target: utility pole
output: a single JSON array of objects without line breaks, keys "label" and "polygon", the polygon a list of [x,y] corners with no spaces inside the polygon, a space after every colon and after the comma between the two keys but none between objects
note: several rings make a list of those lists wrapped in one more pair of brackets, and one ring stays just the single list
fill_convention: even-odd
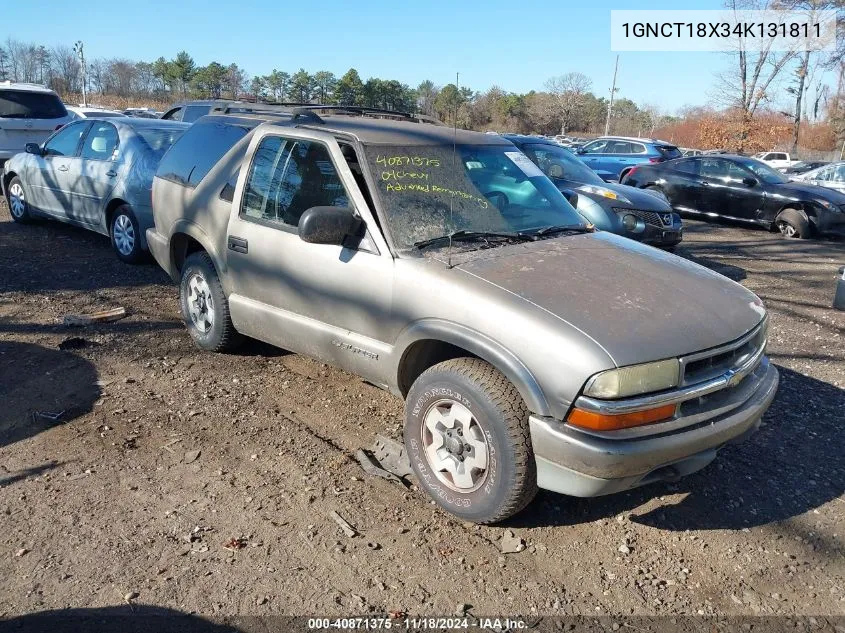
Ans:
[{"label": "utility pole", "polygon": [[87,106],[87,92],[86,88],[87,80],[86,73],[86,64],[84,56],[83,45],[83,41],[77,41],[73,47],[74,52],[77,54],[80,60],[82,77],[82,88],[83,106]]},{"label": "utility pole", "polygon": [[612,116],[612,109],[615,91],[616,91],[616,82],[618,67],[619,56],[617,53],[616,59],[613,78],[612,86],[610,90],[610,98],[608,107],[606,123],[604,135],[605,134],[606,137],[609,133],[611,116]]}]

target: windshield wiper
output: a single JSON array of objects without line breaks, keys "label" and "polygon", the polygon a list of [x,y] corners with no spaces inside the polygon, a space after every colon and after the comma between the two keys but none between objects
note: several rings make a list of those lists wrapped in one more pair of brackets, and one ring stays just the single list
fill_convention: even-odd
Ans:
[{"label": "windshield wiper", "polygon": [[474,231],[472,230],[460,229],[449,234],[415,242],[413,245],[420,249],[433,245],[455,241],[486,241],[490,239],[509,240],[515,240],[524,241],[533,239],[533,236],[523,233],[507,232]]},{"label": "windshield wiper", "polygon": [[540,228],[524,235],[535,237],[540,237],[553,235],[566,232],[575,233],[587,233],[595,231],[593,227],[579,224],[572,225],[552,225]]}]

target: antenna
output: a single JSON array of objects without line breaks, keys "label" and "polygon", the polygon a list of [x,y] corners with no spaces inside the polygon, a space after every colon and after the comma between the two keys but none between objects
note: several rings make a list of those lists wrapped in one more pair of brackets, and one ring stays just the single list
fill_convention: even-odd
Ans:
[{"label": "antenna", "polygon": [[[459,72],[456,72],[456,94],[455,111],[453,133],[453,174],[457,173],[456,147],[457,125],[457,118],[460,100],[459,85]],[[451,262],[452,246],[452,234],[454,231],[453,212],[454,192],[450,196],[449,238],[447,264],[450,269],[452,266]]]}]

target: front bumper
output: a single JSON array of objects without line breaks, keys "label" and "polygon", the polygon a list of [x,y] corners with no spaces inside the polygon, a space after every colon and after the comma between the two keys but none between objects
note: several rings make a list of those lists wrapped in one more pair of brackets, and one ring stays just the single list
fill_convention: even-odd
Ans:
[{"label": "front bumper", "polygon": [[744,387],[746,396],[749,389],[751,393],[741,404],[725,413],[667,433],[614,439],[606,436],[600,437],[586,433],[556,419],[534,416],[529,418],[531,436],[538,470],[538,485],[542,488],[578,497],[592,497],[621,491],[658,481],[672,481],[702,469],[715,458],[718,450],[728,443],[743,440],[759,427],[761,417],[773,400],[779,383],[779,373],[765,358],[747,380],[753,381]]},{"label": "front bumper", "polygon": [[821,234],[826,234],[845,235],[845,211],[837,212],[827,211],[817,215],[815,224],[817,231]]}]

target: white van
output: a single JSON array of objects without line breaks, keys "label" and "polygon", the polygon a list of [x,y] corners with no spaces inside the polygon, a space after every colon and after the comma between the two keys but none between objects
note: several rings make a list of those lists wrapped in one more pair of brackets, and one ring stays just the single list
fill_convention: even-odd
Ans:
[{"label": "white van", "polygon": [[27,143],[43,143],[50,134],[73,119],[56,93],[41,85],[25,83],[15,83],[5,81],[0,83],[0,164],[16,154],[24,151]]}]

